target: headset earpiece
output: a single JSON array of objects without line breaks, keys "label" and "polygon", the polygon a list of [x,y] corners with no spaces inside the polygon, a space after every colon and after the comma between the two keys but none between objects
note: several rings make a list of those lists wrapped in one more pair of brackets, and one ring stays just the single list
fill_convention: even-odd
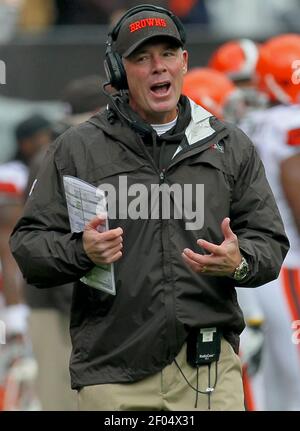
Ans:
[{"label": "headset earpiece", "polygon": [[128,88],[126,73],[124,67],[121,57],[117,52],[113,52],[110,41],[108,42],[104,61],[104,67],[108,80],[112,87],[118,90]]},{"label": "headset earpiece", "polygon": [[127,11],[117,23],[109,34],[106,44],[107,47],[105,55],[104,64],[105,71],[110,84],[117,90],[123,90],[128,88],[126,73],[121,56],[113,50],[112,45],[117,38],[122,24],[126,19],[135,14],[142,11],[151,11],[166,14],[172,19],[178,30],[181,39],[184,45],[186,39],[185,30],[179,19],[170,11],[161,7],[146,4],[142,5],[136,6]]}]

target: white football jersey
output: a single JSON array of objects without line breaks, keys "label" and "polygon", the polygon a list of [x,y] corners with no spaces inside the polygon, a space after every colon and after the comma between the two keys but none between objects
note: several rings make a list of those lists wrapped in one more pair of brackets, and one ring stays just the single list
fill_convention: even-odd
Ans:
[{"label": "white football jersey", "polygon": [[[26,165],[20,161],[12,161],[0,165],[0,206],[5,205],[10,202],[16,198],[22,197],[27,185],[29,171]],[[1,268],[1,261],[0,263],[0,312],[3,307],[3,298],[1,294],[2,285]],[[1,315],[0,318],[1,321]]]},{"label": "white football jersey", "polygon": [[17,195],[21,196],[24,192],[27,185],[28,177],[28,169],[26,165],[20,161],[12,161],[0,165],[0,204],[4,202],[5,204],[5,200],[11,196],[15,196]]},{"label": "white football jersey", "polygon": [[300,152],[300,105],[279,105],[268,109],[250,113],[248,117],[240,126],[253,142],[257,149],[263,162],[268,180],[273,192],[283,220],[286,232],[290,242],[290,250],[285,260],[285,266],[299,267],[300,263],[300,236],[294,221],[293,215],[290,209],[281,185],[280,176],[280,163],[296,153]]}]

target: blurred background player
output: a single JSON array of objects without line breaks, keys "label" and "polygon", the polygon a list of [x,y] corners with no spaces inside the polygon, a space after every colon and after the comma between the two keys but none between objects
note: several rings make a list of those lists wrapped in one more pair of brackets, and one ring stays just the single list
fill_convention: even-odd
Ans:
[{"label": "blurred background player", "polygon": [[290,249],[278,279],[256,290],[256,294],[265,319],[264,331],[265,335],[263,358],[263,385],[266,410],[300,410],[300,345],[294,344],[292,322],[300,320],[300,277],[299,273],[300,259],[299,206],[299,180],[300,126],[300,81],[299,68],[295,67],[300,58],[300,35],[288,34],[274,37],[261,45],[256,67],[257,85],[258,90],[263,92],[268,97],[270,105],[268,109],[250,113],[245,125],[241,125],[257,147],[265,167],[267,176],[283,219],[287,235],[290,241]]},{"label": "blurred background player", "polygon": [[[282,214],[289,239],[292,245],[279,280],[270,284],[267,289],[274,289],[274,294],[277,299],[271,302],[267,300],[268,291],[264,288],[249,292],[238,288],[238,298],[244,312],[248,328],[241,336],[241,344],[246,350],[245,363],[252,343],[258,346],[257,337],[251,337],[249,346],[249,328],[259,328],[265,319],[264,335],[263,360],[261,372],[254,391],[259,409],[274,410],[300,410],[299,388],[299,370],[300,364],[296,359],[297,346],[292,344],[292,322],[299,320],[299,301],[300,295],[297,257],[299,248],[299,234],[296,229],[299,218],[299,195],[295,191],[298,186],[297,177],[299,144],[297,130],[299,126],[299,64],[300,54],[299,35],[288,35],[276,36],[260,46],[244,40],[228,42],[221,46],[211,58],[210,65],[224,72],[238,84],[246,96],[247,105],[251,107],[240,122],[240,126],[254,142],[264,163],[269,181]],[[257,81],[253,80],[256,69]],[[245,86],[251,89],[245,92]],[[293,185],[291,179],[296,176]],[[254,47],[258,48],[256,56]],[[264,395],[262,400],[262,390]]]},{"label": "blurred background player", "polygon": [[208,62],[208,66],[225,74],[233,81],[243,83],[245,81],[248,86],[249,81],[252,81],[253,76],[253,72],[255,69],[258,57],[259,47],[257,43],[249,39],[238,39],[236,40],[232,40],[220,45],[210,58]]},{"label": "blurred background player", "polygon": [[208,66],[225,74],[242,91],[247,108],[247,112],[254,110],[266,108],[268,99],[265,95],[256,90],[254,79],[254,73],[259,53],[260,45],[250,39],[245,38],[241,39],[231,40],[223,44],[213,53],[208,62]]},{"label": "blurred background player", "polygon": [[234,83],[224,74],[211,68],[205,67],[191,68],[184,77],[183,89],[183,93],[212,113],[217,117],[223,119],[225,116],[227,120],[238,122],[244,117],[246,108],[244,98],[242,93]]},{"label": "blurred background player", "polygon": [[8,244],[8,240],[11,230],[22,211],[24,199],[24,191],[26,187],[28,179],[28,172],[30,162],[39,151],[51,141],[51,134],[49,121],[39,115],[33,115],[20,123],[16,129],[17,152],[14,158],[10,161],[4,164],[0,165],[0,200],[1,222],[0,226],[1,232],[1,245],[0,252],[2,271],[2,294],[5,300],[6,307],[5,318],[8,333],[13,332],[21,331],[24,325],[20,323],[22,318],[18,319],[14,312],[20,310],[17,314],[19,316],[28,314],[23,306],[23,292],[21,287],[21,278],[18,267],[9,251]]},{"label": "blurred background player", "polygon": [[[0,402],[0,409],[15,410],[37,409],[39,406],[33,392],[33,383],[37,370],[36,364],[32,357],[31,346],[28,334],[27,321],[30,309],[24,304],[23,280],[15,261],[10,252],[8,241],[12,229],[22,212],[24,200],[24,193],[28,178],[28,167],[31,160],[43,147],[48,145],[51,139],[50,124],[46,119],[39,115],[32,115],[17,126],[16,130],[17,152],[13,160],[4,164],[0,165],[0,250],[1,278],[2,282],[1,291],[2,306],[0,312],[1,320],[5,322],[6,334],[6,344],[1,346],[0,365],[0,384],[2,395]],[[24,393],[23,389],[27,388],[31,384],[30,392]]]}]

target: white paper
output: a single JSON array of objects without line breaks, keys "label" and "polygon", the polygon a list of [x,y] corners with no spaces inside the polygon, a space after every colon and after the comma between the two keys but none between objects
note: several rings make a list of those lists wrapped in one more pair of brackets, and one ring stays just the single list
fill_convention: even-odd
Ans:
[{"label": "white paper", "polygon": [[[79,232],[83,231],[85,226],[96,214],[102,213],[107,214],[105,194],[98,188],[84,181],[72,176],[64,176],[63,179],[67,204],[69,219],[72,232]],[[114,295],[116,294],[113,264],[105,264],[101,265],[97,265],[80,279],[84,283],[90,286]],[[106,217],[106,224],[99,226],[101,232],[108,230],[108,221]]]}]

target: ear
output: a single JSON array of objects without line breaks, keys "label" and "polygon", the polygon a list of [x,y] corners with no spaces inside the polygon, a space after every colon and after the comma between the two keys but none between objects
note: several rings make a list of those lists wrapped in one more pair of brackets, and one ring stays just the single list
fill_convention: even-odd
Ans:
[{"label": "ear", "polygon": [[188,53],[185,49],[182,54],[183,54],[183,74],[186,74],[187,73],[188,63]]}]

